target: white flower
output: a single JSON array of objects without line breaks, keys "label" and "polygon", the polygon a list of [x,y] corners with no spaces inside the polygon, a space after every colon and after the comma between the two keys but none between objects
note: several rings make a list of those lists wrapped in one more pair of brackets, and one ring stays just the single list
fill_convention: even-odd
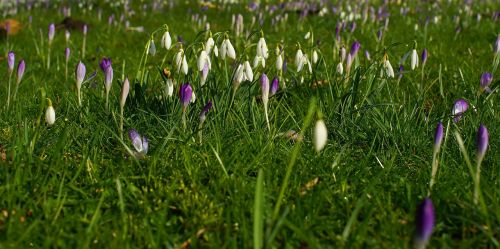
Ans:
[{"label": "white flower", "polygon": [[327,143],[328,136],[327,131],[326,125],[322,119],[320,119],[316,122],[315,126],[313,142],[316,151],[319,152],[324,148]]},{"label": "white flower", "polygon": [[198,65],[198,70],[201,71],[204,69],[205,65],[206,64],[207,64],[209,69],[211,68],[211,64],[210,59],[208,56],[206,51],[204,50],[203,49],[200,53],[200,57],[199,55],[198,60],[197,67]]},{"label": "white flower", "polygon": [[212,49],[215,44],[215,43],[212,37],[209,37],[206,42],[205,45],[205,50],[207,54],[211,54],[210,53]]},{"label": "white flower", "polygon": [[281,71],[283,66],[283,59],[281,54],[280,53],[277,57],[276,64],[276,69],[279,71]]},{"label": "white flower", "polygon": [[304,37],[305,40],[308,40],[310,38],[311,34],[310,32],[307,32],[305,36]]},{"label": "white flower", "polygon": [[302,68],[303,65],[301,64],[303,63],[302,60],[303,54],[301,50],[302,49],[298,49],[295,56],[295,63],[298,69],[296,70],[299,71],[300,71],[299,68]]},{"label": "white flower", "polygon": [[418,67],[419,62],[418,55],[416,49],[414,49],[412,50],[411,61],[411,69],[413,70],[417,67]]},{"label": "white flower", "polygon": [[185,54],[183,57],[182,64],[182,71],[186,76],[188,72],[188,66]]},{"label": "white flower", "polygon": [[194,89],[193,89],[190,101],[190,103],[195,103],[196,99],[196,97]]},{"label": "white flower", "polygon": [[182,48],[177,52],[176,56],[175,54],[174,62],[176,67],[176,71],[179,72],[181,68],[182,64],[182,60],[183,54],[184,52]]},{"label": "white flower", "polygon": [[267,59],[268,57],[268,50],[267,45],[264,38],[262,37],[261,37],[258,42],[257,47],[257,56],[264,57],[262,58]]},{"label": "white flower", "polygon": [[384,60],[384,66],[386,74],[389,78],[394,78],[394,71],[392,66],[388,59],[386,60]]},{"label": "white flower", "polygon": [[174,84],[172,79],[167,79],[166,84],[167,82],[166,87],[166,92],[168,97],[172,97],[173,96],[174,88]]},{"label": "white flower", "polygon": [[341,62],[343,62],[346,58],[346,50],[344,46],[340,49],[340,52],[339,53]]},{"label": "white flower", "polygon": [[313,64],[316,64],[318,60],[318,54],[316,50],[314,50],[312,56],[312,60]]},{"label": "white flower", "polygon": [[162,37],[161,42],[161,46],[162,48],[166,48],[168,50],[170,49],[172,44],[172,40],[170,35],[168,31],[166,31]]},{"label": "white flower", "polygon": [[336,68],[336,72],[341,75],[343,74],[343,69],[344,71],[343,67],[342,62],[339,62]]},{"label": "white flower", "polygon": [[149,55],[150,53],[153,57],[156,53],[156,47],[153,39],[151,39],[149,43]]},{"label": "white flower", "polygon": [[238,87],[244,79],[245,75],[244,74],[244,68],[242,64],[240,64],[236,70],[234,75],[233,84],[236,87]]},{"label": "white flower", "polygon": [[213,50],[215,57],[218,57],[219,55],[218,48],[215,44]]},{"label": "white flower", "polygon": [[262,57],[257,55],[254,57],[253,66],[255,68],[256,68],[260,65],[258,64],[262,65],[263,68],[265,68],[265,59]]},{"label": "white flower", "polygon": [[232,59],[236,59],[236,54],[234,48],[229,40],[227,38],[223,40],[221,47],[221,56],[224,60],[227,56],[228,57]]},{"label": "white flower", "polygon": [[247,61],[245,61],[243,67],[244,75],[246,79],[246,80],[251,81],[253,81],[253,77],[254,77],[252,68],[251,67],[249,62]]},{"label": "white flower", "polygon": [[53,125],[55,122],[55,111],[49,99],[49,105],[46,111],[46,116],[45,114],[46,122],[49,125]]}]

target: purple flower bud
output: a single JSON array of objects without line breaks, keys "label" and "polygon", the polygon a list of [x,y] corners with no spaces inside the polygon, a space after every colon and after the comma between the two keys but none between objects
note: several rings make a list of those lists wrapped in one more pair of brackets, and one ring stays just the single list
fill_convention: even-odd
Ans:
[{"label": "purple flower bud", "polygon": [[200,122],[201,123],[203,123],[205,121],[206,117],[206,115],[208,112],[212,107],[212,103],[210,100],[203,108],[199,116]]},{"label": "purple flower bud", "polygon": [[400,64],[398,73],[398,77],[400,80],[403,76],[404,70],[404,66],[401,64]]},{"label": "purple flower bud", "polygon": [[493,52],[496,54],[500,52],[500,34],[498,35],[493,47]]},{"label": "purple flower bud", "polygon": [[179,95],[180,99],[183,109],[183,111],[185,111],[191,100],[192,96],[192,88],[189,83],[184,83],[180,88]]},{"label": "purple flower bud", "polygon": [[365,50],[365,56],[368,61],[371,61],[371,57],[369,51],[367,50]]},{"label": "purple flower bud", "polygon": [[270,89],[268,76],[264,73],[262,73],[260,79],[262,94],[262,100],[265,106],[267,104],[269,97],[269,91]]},{"label": "purple flower bud", "polygon": [[21,60],[18,65],[17,72],[17,83],[18,85],[21,81],[23,77],[25,70],[25,61],[23,60]]},{"label": "purple flower bud", "polygon": [[434,138],[434,151],[435,153],[438,152],[441,146],[443,138],[444,132],[444,128],[442,123],[440,122],[439,122],[436,128]]},{"label": "purple flower bud", "polygon": [[88,27],[87,24],[84,24],[83,27],[83,34],[85,37],[88,31]]},{"label": "purple flower bud", "polygon": [[108,24],[111,25],[113,24],[114,18],[114,14],[113,14],[109,16],[108,19]]},{"label": "purple flower bud", "polygon": [[379,29],[377,33],[377,37],[378,41],[381,41],[383,34],[383,30],[381,29]]},{"label": "purple flower bud", "polygon": [[67,63],[69,61],[70,53],[70,48],[68,47],[66,47],[65,52],[65,57]]},{"label": "purple flower bud", "polygon": [[83,82],[85,78],[86,70],[86,68],[84,64],[80,61],[77,66],[75,74],[76,78],[77,85],[80,86]]},{"label": "purple flower bud", "polygon": [[104,75],[105,73],[105,77],[104,84],[105,82],[106,91],[109,92],[113,79],[113,70],[111,65],[109,65],[105,70]]},{"label": "purple flower bud", "polygon": [[271,82],[270,95],[272,96],[278,91],[279,87],[279,79],[276,75]]},{"label": "purple flower bud", "polygon": [[144,156],[146,153],[147,155],[148,147],[148,140],[146,136],[142,137],[141,136],[135,129],[130,129],[128,132],[129,136],[136,151],[138,153],[142,156]]},{"label": "purple flower bud", "polygon": [[481,89],[484,89],[489,86],[492,82],[493,78],[491,73],[488,72],[484,72],[481,77],[480,84]]},{"label": "purple flower bud", "polygon": [[128,96],[130,88],[129,78],[125,78],[125,80],[124,80],[121,92],[120,105],[122,109],[125,106],[126,100]]},{"label": "purple flower bud", "polygon": [[8,54],[7,59],[8,65],[8,69],[9,73],[12,73],[14,69],[15,61],[15,53],[13,51],[9,51]]},{"label": "purple flower bud", "polygon": [[428,243],[433,231],[435,222],[435,213],[434,209],[433,204],[430,198],[425,198],[418,208],[416,213],[415,224],[416,222],[415,240],[415,244],[416,248],[424,248]]},{"label": "purple flower bud", "polygon": [[428,56],[428,52],[426,48],[424,48],[422,52],[421,57],[422,64],[425,64],[427,60]]},{"label": "purple flower bud", "polygon": [[100,65],[101,70],[104,72],[106,72],[106,69],[111,66],[112,62],[110,58],[106,58],[106,57],[102,59],[99,65]]},{"label": "purple flower bud", "polygon": [[49,44],[51,44],[54,38],[55,32],[55,26],[52,22],[49,26],[48,37]]},{"label": "purple flower bud", "polygon": [[461,119],[462,115],[468,108],[468,102],[463,99],[458,99],[460,100],[455,101],[454,106],[452,112],[453,119],[456,124]]},{"label": "purple flower bud", "polygon": [[489,137],[487,129],[483,124],[481,124],[478,130],[477,137],[477,156],[482,159],[484,156],[486,152],[488,147],[488,143]]},{"label": "purple flower bud", "polygon": [[361,46],[361,44],[357,41],[356,41],[352,44],[350,52],[352,58],[354,58],[359,50]]}]

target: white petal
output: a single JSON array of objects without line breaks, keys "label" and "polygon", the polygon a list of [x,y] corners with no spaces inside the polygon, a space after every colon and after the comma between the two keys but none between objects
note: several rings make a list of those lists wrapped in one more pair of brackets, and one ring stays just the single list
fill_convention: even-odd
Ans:
[{"label": "white petal", "polygon": [[327,142],[328,137],[327,130],[326,126],[323,120],[322,121],[321,119],[316,122],[314,133],[314,137],[313,141],[315,149],[317,152],[321,151],[325,146]]}]

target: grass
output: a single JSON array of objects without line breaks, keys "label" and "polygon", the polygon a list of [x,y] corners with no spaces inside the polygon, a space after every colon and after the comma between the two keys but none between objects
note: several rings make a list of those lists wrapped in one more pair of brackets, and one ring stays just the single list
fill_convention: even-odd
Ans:
[{"label": "grass", "polygon": [[[314,248],[333,247],[356,248],[411,248],[414,229],[414,215],[418,204],[427,194],[431,171],[434,128],[442,120],[447,133],[439,156],[440,164],[431,197],[436,211],[436,226],[429,245],[434,248],[498,247],[500,221],[499,153],[498,73],[494,72],[493,94],[478,94],[480,73],[492,70],[492,45],[499,31],[490,15],[498,4],[482,3],[472,8],[484,17],[478,23],[473,15],[459,14],[459,1],[433,8],[430,4],[411,3],[409,16],[401,16],[397,5],[390,7],[390,24],[380,43],[375,36],[384,22],[359,22],[355,33],[343,32],[342,37],[347,49],[355,39],[363,44],[355,67],[347,81],[335,74],[338,50],[332,50],[338,16],[310,16],[302,21],[291,11],[287,24],[270,25],[271,15],[266,14],[263,29],[271,53],[265,71],[271,77],[276,76],[274,49],[278,42],[283,42],[288,69],[284,76],[287,86],[269,101],[270,132],[266,124],[258,80],[242,83],[231,102],[232,63],[215,58],[205,86],[200,88],[196,66],[197,50],[206,39],[201,27],[191,21],[191,13],[200,13],[199,6],[179,4],[166,12],[141,12],[135,4],[136,15],[129,18],[131,26],[145,26],[146,33],[126,32],[121,24],[109,28],[106,17],[113,12],[118,20],[123,6],[103,8],[102,20],[95,19],[96,10],[72,8],[72,16],[88,21],[90,25],[84,59],[88,75],[97,70],[97,76],[82,87],[83,108],[77,106],[74,73],[83,41],[81,32],[71,32],[69,78],[65,79],[64,32],[58,29],[51,50],[51,68],[46,67],[46,34],[49,23],[62,21],[63,16],[54,9],[23,10],[13,17],[28,25],[17,35],[9,37],[10,50],[26,60],[27,69],[16,99],[8,109],[3,105],[0,114],[0,153],[6,155],[0,162],[0,248],[48,247],[63,248],[181,248],[185,247],[234,248]],[[180,102],[177,97],[164,98],[165,85],[157,68],[170,67],[177,48],[167,51],[159,47],[162,32],[156,33],[157,56],[149,55],[144,69],[142,60],[151,33],[167,23],[172,34],[183,36],[190,69],[188,76],[173,74],[179,82],[192,82],[198,100],[187,108],[187,130],[182,127]],[[230,9],[210,9],[205,12],[215,38],[227,30],[239,59],[253,59],[260,28],[250,25],[253,13],[236,4]],[[473,205],[473,180],[454,133],[458,131],[474,166],[475,136],[480,123],[487,125],[490,136],[490,146],[482,165],[481,186],[483,205]],[[395,70],[400,59],[411,47],[416,39],[419,52],[426,47],[430,55],[424,70],[406,71],[401,81],[380,77],[380,64],[385,46]],[[149,151],[145,159],[137,160],[128,153],[133,147],[127,135],[119,133],[119,100],[121,84],[126,75],[132,82],[125,110],[124,129],[133,128],[149,138]],[[312,74],[295,72],[294,59],[297,41],[308,54],[313,44],[303,38],[310,29],[319,41],[320,59]],[[104,55],[112,58],[115,78],[110,94],[110,112],[105,107],[103,76],[98,64]],[[319,154],[313,149],[312,139],[317,113],[321,113],[328,129],[328,144]],[[243,13],[246,29],[255,34],[249,39],[235,38],[229,24],[232,13]],[[463,97],[473,105],[458,124],[453,124],[450,117],[453,101]],[[203,144],[197,141],[199,112],[209,99],[215,106],[207,115],[203,130]],[[54,126],[44,124],[46,98],[50,98],[57,113]],[[278,135],[289,130],[299,131],[304,137],[303,142],[295,142]],[[0,92],[0,101],[6,100],[8,74],[5,67]],[[441,22],[424,27],[425,16],[441,15]],[[461,33],[456,34],[453,15],[460,16]],[[371,52],[372,62],[363,58],[364,48]],[[329,83],[316,87],[310,87],[321,79]],[[29,15],[33,16],[32,25],[27,24]],[[143,85],[139,84],[143,71],[145,75]]]}]

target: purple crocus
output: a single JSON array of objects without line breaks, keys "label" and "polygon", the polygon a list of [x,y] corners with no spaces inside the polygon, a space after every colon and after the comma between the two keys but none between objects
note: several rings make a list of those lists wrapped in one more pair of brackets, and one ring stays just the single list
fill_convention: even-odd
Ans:
[{"label": "purple crocus", "polygon": [[135,156],[141,158],[145,156],[147,154],[148,150],[148,140],[146,136],[142,136],[134,129],[130,129],[128,132],[129,136],[136,151],[136,153],[134,153]]},{"label": "purple crocus", "polygon": [[421,57],[422,65],[425,65],[426,62],[428,57],[428,52],[426,48],[424,48],[422,52]]},{"label": "purple crocus", "polygon": [[452,112],[453,121],[456,123],[459,122],[461,118],[463,113],[468,110],[468,103],[467,101],[463,99],[458,99],[460,100],[455,101],[454,106]]},{"label": "purple crocus", "polygon": [[492,83],[493,77],[491,73],[487,72],[486,72],[481,75],[480,84],[481,89],[485,89]]},{"label": "purple crocus", "polygon": [[487,128],[482,123],[479,127],[477,135],[477,157],[481,159],[481,161],[486,152],[488,147],[488,143],[489,137]]},{"label": "purple crocus", "polygon": [[66,64],[69,60],[70,54],[70,49],[71,48],[67,47],[65,49],[65,54]]},{"label": "purple crocus", "polygon": [[21,81],[23,77],[25,70],[26,64],[25,66],[25,61],[23,60],[21,60],[18,65],[17,70],[17,83],[18,85]]},{"label": "purple crocus", "polygon": [[433,204],[430,198],[425,198],[419,206],[417,210],[415,220],[416,228],[414,240],[416,248],[425,248],[428,243],[433,231],[435,223],[435,213],[434,209]]},{"label": "purple crocus", "polygon": [[209,101],[208,102],[203,108],[199,116],[200,122],[200,124],[204,123],[205,119],[206,119],[206,115],[212,107],[212,103],[213,102]]},{"label": "purple crocus", "polygon": [[48,41],[49,45],[51,44],[54,38],[55,34],[55,26],[52,22],[49,26],[48,37]]},{"label": "purple crocus", "polygon": [[102,59],[99,65],[100,65],[101,70],[104,72],[106,72],[106,69],[111,66],[112,62],[110,58],[106,58],[106,57]]},{"label": "purple crocus", "polygon": [[279,79],[276,75],[272,80],[270,90],[270,95],[272,96],[278,91],[279,87]]},{"label": "purple crocus", "polygon": [[365,58],[369,61],[371,61],[371,57],[369,51],[367,50],[365,50],[364,55],[365,53]]},{"label": "purple crocus", "polygon": [[80,87],[84,80],[86,72],[86,68],[84,64],[80,61],[77,65],[77,67],[75,73],[76,80],[78,88]]},{"label": "purple crocus", "polygon": [[355,41],[352,45],[350,50],[350,54],[352,58],[354,58],[359,50],[361,46],[361,44],[357,41]]},{"label": "purple crocus", "polygon": [[184,83],[180,88],[179,95],[182,106],[183,113],[184,112],[185,112],[187,107],[189,104],[191,100],[193,91],[192,92],[192,88],[189,83]]},{"label": "purple crocus", "polygon": [[439,151],[443,140],[444,130],[443,124],[440,122],[439,122],[436,128],[434,138],[434,152],[436,153]]},{"label": "purple crocus", "polygon": [[9,73],[12,73],[14,69],[15,61],[15,53],[13,51],[9,51],[8,54],[7,58],[8,68]]},{"label": "purple crocus", "polygon": [[84,24],[83,27],[83,35],[86,36],[88,31],[88,27],[87,24]]},{"label": "purple crocus", "polygon": [[403,76],[404,71],[404,67],[403,64],[400,64],[398,74],[398,79],[401,80]]}]

